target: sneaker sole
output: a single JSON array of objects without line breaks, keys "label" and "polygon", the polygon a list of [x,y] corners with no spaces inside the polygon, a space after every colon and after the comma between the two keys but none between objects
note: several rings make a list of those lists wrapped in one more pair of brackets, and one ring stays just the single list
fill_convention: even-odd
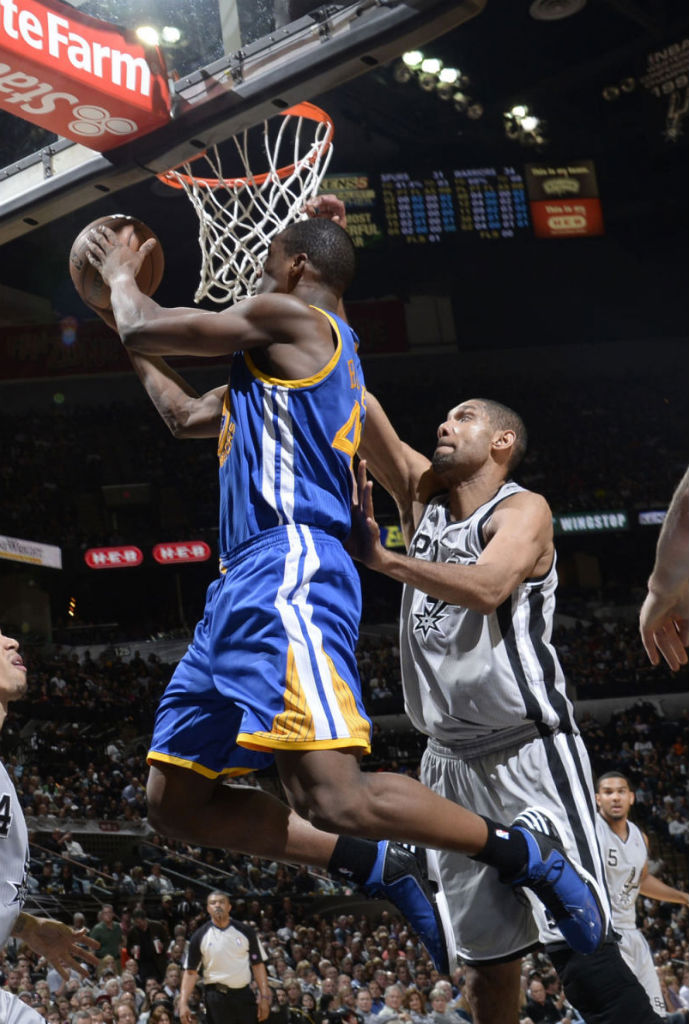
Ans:
[{"label": "sneaker sole", "polygon": [[435,891],[435,898],[438,915],[440,919],[447,950],[449,967],[451,973],[458,964],[458,956],[456,943],[449,905],[442,885],[437,851],[426,847],[425,851],[426,859],[426,873]]}]

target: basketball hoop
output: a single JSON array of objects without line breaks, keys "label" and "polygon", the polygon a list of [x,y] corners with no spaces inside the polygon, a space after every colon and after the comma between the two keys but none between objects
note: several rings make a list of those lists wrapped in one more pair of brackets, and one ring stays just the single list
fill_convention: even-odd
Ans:
[{"label": "basketball hoop", "polygon": [[[184,190],[195,208],[200,224],[199,239],[202,255],[200,281],[194,297],[196,303],[205,298],[222,305],[253,294],[272,238],[289,224],[306,216],[303,209],[305,203],[315,197],[331,156],[334,128],[330,117],[317,106],[304,102],[237,134],[232,140],[241,164],[242,176],[227,177],[223,174],[221,157],[216,145],[182,166],[158,175],[159,180],[170,187]],[[258,171],[256,164],[260,160],[267,169]]]}]

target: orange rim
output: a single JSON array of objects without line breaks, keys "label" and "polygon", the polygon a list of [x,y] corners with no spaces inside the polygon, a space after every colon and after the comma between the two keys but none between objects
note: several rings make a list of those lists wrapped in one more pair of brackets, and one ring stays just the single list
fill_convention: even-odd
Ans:
[{"label": "orange rim", "polygon": [[[162,183],[172,188],[183,189],[185,184],[191,186],[195,182],[210,189],[215,189],[222,185],[229,187],[240,186],[249,183],[259,186],[274,174],[282,180],[294,171],[296,165],[292,163],[278,169],[257,175],[229,178],[205,178],[181,172],[174,168],[156,175]],[[328,126],[328,130],[324,139],[316,151],[307,156],[304,162],[313,163],[331,143],[334,133],[334,125],[329,115],[317,106],[305,101],[278,113],[284,117],[291,116],[302,117]],[[183,162],[179,166],[183,166],[204,157],[206,150]]]}]

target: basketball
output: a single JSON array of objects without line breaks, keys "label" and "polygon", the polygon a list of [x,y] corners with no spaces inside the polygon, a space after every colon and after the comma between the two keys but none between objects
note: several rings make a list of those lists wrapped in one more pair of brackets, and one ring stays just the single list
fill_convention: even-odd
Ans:
[{"label": "basketball", "polygon": [[79,233],[72,246],[69,258],[69,268],[71,277],[76,289],[85,302],[98,309],[111,309],[110,289],[104,282],[99,272],[89,261],[87,255],[87,244],[89,232],[95,227],[106,226],[116,233],[119,238],[135,251],[148,239],[155,238],[158,243],[144,260],[136,279],[138,287],[147,295],[153,295],[161,282],[164,270],[164,258],[161,246],[154,232],[140,220],[124,214],[115,214],[99,218],[90,223]]}]

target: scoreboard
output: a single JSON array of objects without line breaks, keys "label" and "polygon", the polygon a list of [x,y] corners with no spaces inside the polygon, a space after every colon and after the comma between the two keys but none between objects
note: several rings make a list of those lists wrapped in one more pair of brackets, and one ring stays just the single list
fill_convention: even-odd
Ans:
[{"label": "scoreboard", "polygon": [[368,247],[387,238],[411,245],[437,244],[453,238],[506,239],[531,230],[529,209],[524,176],[513,167],[502,166],[471,169],[435,170],[421,174],[394,172],[371,175],[342,174],[325,176],[320,191],[333,192],[346,202],[348,230],[358,248]]}]

